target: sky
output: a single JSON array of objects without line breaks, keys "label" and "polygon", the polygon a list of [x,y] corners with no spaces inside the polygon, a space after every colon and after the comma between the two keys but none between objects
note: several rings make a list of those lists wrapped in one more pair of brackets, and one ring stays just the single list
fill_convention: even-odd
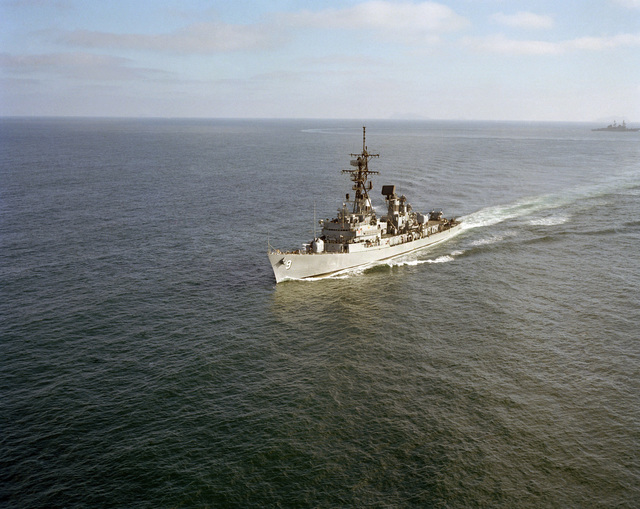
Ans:
[{"label": "sky", "polygon": [[0,0],[0,116],[69,116],[259,118],[418,119],[545,121],[640,121],[640,0],[444,0],[440,1],[350,0],[121,0]]}]

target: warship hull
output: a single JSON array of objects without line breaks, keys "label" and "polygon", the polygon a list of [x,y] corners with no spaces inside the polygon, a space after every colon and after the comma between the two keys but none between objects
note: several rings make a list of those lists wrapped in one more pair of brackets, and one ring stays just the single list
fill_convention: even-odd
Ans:
[{"label": "warship hull", "polygon": [[271,250],[268,255],[277,283],[287,280],[291,280],[311,278],[322,278],[346,270],[393,258],[446,241],[460,232],[460,223],[450,228],[419,239],[393,245],[384,245],[367,247],[359,251],[339,253],[332,252],[312,253],[285,253],[275,250]]},{"label": "warship hull", "polygon": [[602,128],[592,129],[592,131],[597,132],[636,132],[640,131],[640,128],[623,128],[617,127],[619,128],[605,127],[607,128]]},{"label": "warship hull", "polygon": [[628,128],[625,121],[622,122],[622,124],[618,124],[614,120],[613,124],[608,125],[607,127],[592,129],[592,131],[607,132],[636,132],[640,131],[640,128]]}]

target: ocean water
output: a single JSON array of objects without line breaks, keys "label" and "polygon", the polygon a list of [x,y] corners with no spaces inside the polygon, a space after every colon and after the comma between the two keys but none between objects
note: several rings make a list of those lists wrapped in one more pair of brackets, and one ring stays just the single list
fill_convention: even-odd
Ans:
[{"label": "ocean water", "polygon": [[361,121],[38,119],[0,119],[0,506],[9,508],[96,507],[639,507],[640,495],[640,135],[590,131],[592,125],[447,122],[366,121],[368,150],[380,153],[372,197],[381,206],[380,185],[394,183],[418,211],[439,208],[463,220],[464,230],[450,242],[405,257],[326,279],[275,284],[266,255],[267,241],[279,248],[297,248],[314,234],[314,215],[332,218],[351,182],[339,171],[348,167],[349,153],[361,151]]}]

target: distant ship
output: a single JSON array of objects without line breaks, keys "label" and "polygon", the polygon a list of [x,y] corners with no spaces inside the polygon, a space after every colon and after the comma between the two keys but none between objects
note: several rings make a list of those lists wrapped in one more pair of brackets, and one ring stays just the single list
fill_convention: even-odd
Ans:
[{"label": "distant ship", "polygon": [[370,170],[368,164],[371,159],[380,155],[368,153],[365,141],[366,128],[363,126],[363,148],[361,154],[351,154],[355,159],[351,160],[352,169],[342,170],[343,174],[348,173],[353,184],[352,189],[356,193],[352,201],[348,193],[335,219],[319,221],[322,227],[321,234],[298,250],[282,251],[275,249],[269,244],[268,255],[277,283],[285,280],[327,276],[344,270],[395,257],[442,242],[452,237],[460,228],[460,220],[444,218],[442,212],[434,210],[425,214],[413,212],[411,206],[404,195],[398,196],[394,185],[383,185],[382,192],[388,209],[385,217],[377,218],[368,193],[373,188],[368,176],[379,172]]},{"label": "distant ship", "polygon": [[592,131],[604,131],[627,132],[635,132],[640,131],[640,128],[628,128],[624,120],[623,120],[622,124],[616,124],[616,121],[614,120],[613,124],[608,125],[607,127],[603,128],[592,129]]}]

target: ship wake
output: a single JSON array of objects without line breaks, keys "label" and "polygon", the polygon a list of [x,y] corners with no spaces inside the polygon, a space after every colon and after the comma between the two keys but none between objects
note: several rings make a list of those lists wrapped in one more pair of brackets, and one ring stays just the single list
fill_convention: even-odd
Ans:
[{"label": "ship wake", "polygon": [[529,224],[536,226],[555,226],[566,222],[571,218],[565,213],[561,213],[555,216],[548,217],[546,212],[564,208],[585,200],[613,195],[621,191],[636,190],[640,185],[637,174],[609,175],[604,181],[589,185],[581,186],[566,190],[561,193],[555,193],[523,198],[511,203],[487,207],[460,218],[462,231],[495,225],[509,220],[530,217]]}]

